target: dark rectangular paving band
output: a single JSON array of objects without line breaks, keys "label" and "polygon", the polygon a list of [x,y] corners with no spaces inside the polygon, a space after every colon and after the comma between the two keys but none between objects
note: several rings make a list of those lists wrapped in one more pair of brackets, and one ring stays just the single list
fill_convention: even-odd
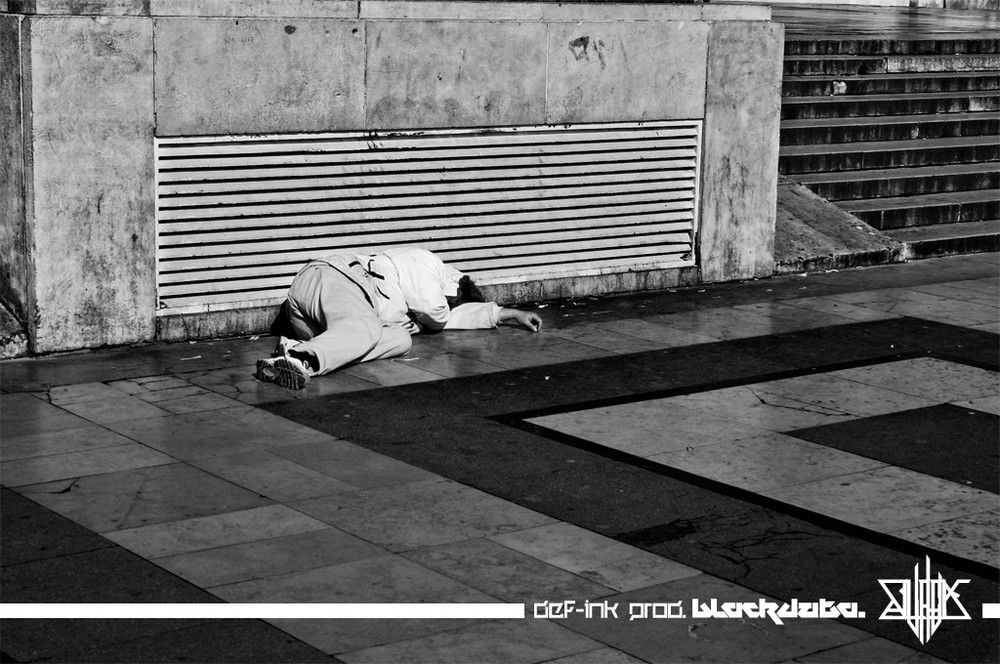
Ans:
[{"label": "dark rectangular paving band", "polygon": [[786,434],[809,441],[867,457],[985,491],[1000,493],[1000,416],[948,404],[932,406],[860,419],[848,422],[796,430]]},{"label": "dark rectangular paving band", "polygon": [[[663,350],[262,406],[274,413],[557,518],[634,545],[777,598],[833,598],[860,602],[868,617],[849,624],[914,647],[914,639],[904,622],[877,620],[887,601],[876,580],[909,574],[927,552],[917,547],[753,497],[740,491],[678,473],[670,473],[618,452],[519,424],[526,414],[575,410],[588,406],[682,393],[807,373],[813,368],[858,366],[929,354],[997,371],[997,335],[914,318],[902,318]],[[931,654],[955,662],[995,661],[1000,653],[997,629],[988,621],[946,621],[925,648]],[[986,565],[936,555],[935,564],[946,578],[970,578],[961,591],[964,605],[976,608],[1000,595],[997,570]]]}]

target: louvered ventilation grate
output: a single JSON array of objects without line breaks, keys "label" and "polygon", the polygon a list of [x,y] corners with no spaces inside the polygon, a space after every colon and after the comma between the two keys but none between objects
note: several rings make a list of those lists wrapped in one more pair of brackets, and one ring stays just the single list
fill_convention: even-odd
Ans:
[{"label": "louvered ventilation grate", "polygon": [[422,131],[379,134],[368,132],[292,135],[164,138],[156,140],[157,190],[158,286],[161,311],[220,309],[276,302],[282,298],[295,273],[308,259],[343,250],[370,254],[392,246],[420,244],[485,284],[693,265],[700,122],[670,122]]}]

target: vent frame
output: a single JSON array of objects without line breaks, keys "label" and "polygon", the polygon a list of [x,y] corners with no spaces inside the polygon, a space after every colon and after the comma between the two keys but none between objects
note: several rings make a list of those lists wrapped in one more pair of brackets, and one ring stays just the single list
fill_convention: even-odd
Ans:
[{"label": "vent frame", "polygon": [[159,316],[272,306],[281,302],[293,276],[307,260],[338,251],[374,252],[401,245],[423,245],[485,285],[690,267],[696,265],[702,137],[701,120],[253,135],[155,137],[156,278]]}]

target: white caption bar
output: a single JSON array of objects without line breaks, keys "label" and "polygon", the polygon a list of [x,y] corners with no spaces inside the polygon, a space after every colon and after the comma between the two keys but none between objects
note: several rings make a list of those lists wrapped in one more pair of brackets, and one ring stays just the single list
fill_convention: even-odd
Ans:
[{"label": "white caption bar", "polygon": [[982,615],[984,619],[1000,619],[1000,603],[984,603],[982,606]]},{"label": "white caption bar", "polygon": [[513,603],[243,603],[170,603],[32,603],[26,604],[0,603],[0,619],[82,619],[86,618],[141,619],[422,619],[524,619],[526,605]]}]

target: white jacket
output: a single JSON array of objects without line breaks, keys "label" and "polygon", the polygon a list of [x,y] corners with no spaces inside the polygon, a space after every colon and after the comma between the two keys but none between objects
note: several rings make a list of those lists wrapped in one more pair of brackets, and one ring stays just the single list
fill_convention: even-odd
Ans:
[{"label": "white jacket", "polygon": [[369,272],[377,295],[375,299],[380,318],[385,322],[399,324],[414,335],[424,328],[432,330],[451,329],[485,329],[497,327],[500,308],[495,302],[465,303],[451,309],[445,297],[457,294],[459,281],[464,274],[447,264],[428,250],[414,247],[393,249],[370,256],[355,256]]}]

